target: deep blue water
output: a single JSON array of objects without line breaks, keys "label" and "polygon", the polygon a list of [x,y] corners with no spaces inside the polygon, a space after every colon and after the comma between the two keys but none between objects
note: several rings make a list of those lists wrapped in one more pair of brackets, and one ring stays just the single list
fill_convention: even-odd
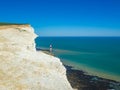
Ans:
[{"label": "deep blue water", "polygon": [[49,49],[49,45],[52,44],[53,48],[53,52],[56,56],[60,58],[63,63],[68,62],[74,62],[79,65],[80,64],[86,65],[93,68],[115,74],[120,76],[120,37],[39,37],[35,39],[36,45],[37,48],[45,49]]}]

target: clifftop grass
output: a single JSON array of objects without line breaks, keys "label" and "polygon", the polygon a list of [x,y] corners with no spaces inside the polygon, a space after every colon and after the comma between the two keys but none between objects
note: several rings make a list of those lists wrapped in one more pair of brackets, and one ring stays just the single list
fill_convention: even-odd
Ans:
[{"label": "clifftop grass", "polygon": [[16,23],[8,23],[0,22],[0,26],[9,25],[30,25],[28,24],[22,24],[18,23],[20,24]]}]

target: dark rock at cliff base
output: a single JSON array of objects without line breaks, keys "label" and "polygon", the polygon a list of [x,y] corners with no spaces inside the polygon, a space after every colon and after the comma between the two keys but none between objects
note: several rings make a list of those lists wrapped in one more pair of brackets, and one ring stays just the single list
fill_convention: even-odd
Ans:
[{"label": "dark rock at cliff base", "polygon": [[119,82],[112,80],[107,79],[96,76],[88,75],[83,71],[79,70],[76,70],[74,69],[70,66],[65,65],[65,66],[67,70],[67,77],[70,83],[73,88],[77,88],[79,90],[120,90],[120,82]]}]

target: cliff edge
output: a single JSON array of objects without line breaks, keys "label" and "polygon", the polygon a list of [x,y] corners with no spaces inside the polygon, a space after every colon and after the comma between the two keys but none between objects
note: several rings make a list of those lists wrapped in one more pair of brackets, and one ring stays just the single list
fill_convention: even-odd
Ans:
[{"label": "cliff edge", "polygon": [[69,83],[66,76],[66,70],[58,58],[45,54],[41,52],[37,52],[35,48],[35,46],[34,39],[36,38],[36,34],[34,32],[33,28],[29,25],[6,25],[8,26],[3,25],[1,26],[0,27],[0,90],[72,90],[72,88]]}]

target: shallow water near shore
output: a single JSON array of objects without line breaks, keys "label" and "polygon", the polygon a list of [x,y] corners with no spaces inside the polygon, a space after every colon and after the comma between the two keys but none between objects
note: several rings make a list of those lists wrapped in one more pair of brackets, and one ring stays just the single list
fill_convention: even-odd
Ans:
[{"label": "shallow water near shore", "polygon": [[59,57],[64,64],[70,65],[74,67],[76,69],[82,70],[88,72],[89,74],[93,74],[99,76],[110,79],[120,81],[120,45],[120,37],[39,37],[35,40],[36,42],[36,47],[38,48],[45,49],[49,49],[49,45],[52,44],[53,48],[53,52],[55,56]]}]

